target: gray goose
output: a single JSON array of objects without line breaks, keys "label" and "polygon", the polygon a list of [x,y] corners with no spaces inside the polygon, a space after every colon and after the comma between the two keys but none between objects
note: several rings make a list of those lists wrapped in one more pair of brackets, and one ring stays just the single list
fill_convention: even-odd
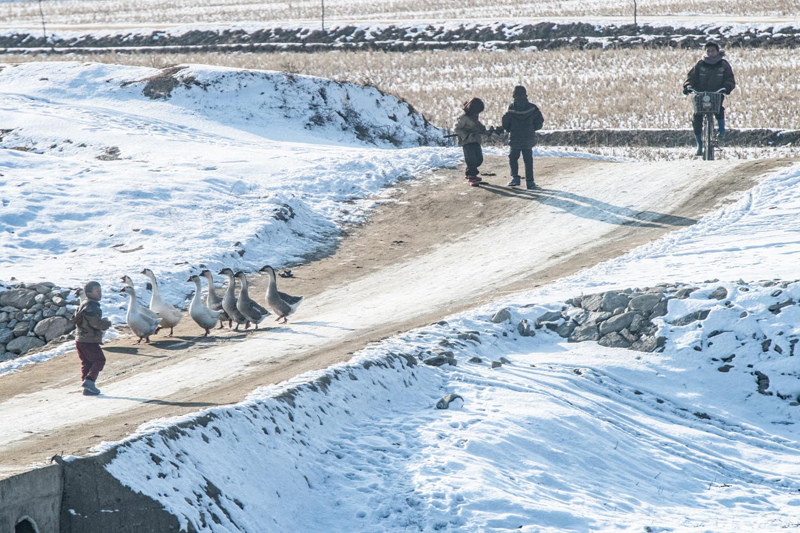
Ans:
[{"label": "gray goose", "polygon": [[212,273],[206,269],[200,273],[200,276],[204,277],[208,284],[208,290],[206,300],[206,306],[213,311],[221,311],[219,319],[219,329],[223,328],[223,323],[232,321],[222,307],[222,299],[216,292]]},{"label": "gray goose", "polygon": [[294,313],[299,306],[304,297],[300,296],[292,296],[278,291],[275,271],[271,266],[266,265],[259,271],[266,272],[269,276],[269,282],[266,294],[266,301],[267,305],[278,317],[276,321],[283,319],[283,324],[288,321],[287,317]]},{"label": "gray goose", "polygon": [[237,309],[237,299],[235,293],[235,281],[234,272],[229,268],[223,268],[218,274],[228,276],[228,286],[222,300],[222,307],[224,311],[228,316],[229,320],[229,328],[231,327],[233,321],[237,322],[237,326],[233,330],[238,331],[239,324],[247,324],[248,322],[247,318]]},{"label": "gray goose", "polygon": [[237,272],[235,276],[241,282],[241,288],[237,304],[237,310],[243,314],[248,321],[245,329],[248,329],[250,323],[254,324],[256,331],[258,328],[258,324],[271,313],[259,304],[250,299],[248,292],[248,287],[245,273],[241,272]]}]

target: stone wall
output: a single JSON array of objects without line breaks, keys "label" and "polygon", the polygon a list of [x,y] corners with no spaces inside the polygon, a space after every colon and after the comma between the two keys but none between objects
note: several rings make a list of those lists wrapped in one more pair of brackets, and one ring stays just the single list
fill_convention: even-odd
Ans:
[{"label": "stone wall", "polygon": [[323,31],[305,26],[278,26],[249,31],[242,29],[216,29],[190,30],[182,33],[157,31],[109,33],[43,37],[39,31],[0,34],[0,51],[10,53],[28,50],[47,49],[49,53],[82,53],[120,51],[181,53],[190,51],[315,52],[330,50],[370,50],[393,51],[492,49],[505,50],[522,48],[551,49],[656,48],[701,48],[707,40],[714,39],[725,47],[758,48],[762,47],[795,48],[800,44],[800,27],[784,26],[733,28],[726,25],[698,27],[635,25],[602,25],[576,22],[568,23],[541,22],[533,24],[478,24],[474,23],[413,25],[334,25]]},{"label": "stone wall", "polygon": [[5,289],[0,288],[0,362],[19,357],[68,340],[70,332],[75,330],[71,320],[79,303],[71,294],[70,289],[63,289],[48,282],[32,284],[20,283]]}]

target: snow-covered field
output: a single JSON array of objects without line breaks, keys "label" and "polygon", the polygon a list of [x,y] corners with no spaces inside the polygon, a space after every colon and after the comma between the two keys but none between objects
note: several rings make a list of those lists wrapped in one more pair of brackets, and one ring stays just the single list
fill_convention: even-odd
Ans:
[{"label": "snow-covered field", "polygon": [[[199,531],[260,530],[350,531],[782,531],[799,529],[800,482],[797,399],[800,383],[788,346],[799,337],[797,303],[775,314],[766,308],[782,299],[800,300],[800,282],[781,285],[752,283],[760,279],[796,280],[800,244],[800,165],[769,177],[739,201],[694,225],[623,256],[540,289],[396,337],[358,353],[353,362],[257,391],[242,405],[206,412],[211,419],[173,438],[156,434],[175,420],[155,422],[124,444],[107,469],[129,486],[160,501],[185,524],[191,521]],[[571,344],[542,328],[535,337],[520,337],[515,326],[520,318],[534,319],[574,295],[675,280],[696,283],[699,290],[685,300],[671,301],[669,314],[658,322],[668,339],[664,353],[645,353],[601,347],[594,343]],[[439,349],[453,350],[458,366],[411,366],[406,357]],[[710,311],[705,322],[673,327],[669,323],[697,309]],[[756,369],[773,375],[768,395],[757,393]],[[502,306],[509,306],[514,320],[494,325],[488,318]],[[447,410],[435,409],[437,401],[450,392],[463,397]],[[762,349],[766,337],[782,340],[783,352]],[[719,371],[720,359],[736,352],[730,372]],[[719,285],[729,293],[724,302],[708,296]],[[292,388],[291,403],[279,397]],[[508,359],[497,369],[488,363]]]},{"label": "snow-covered field", "polygon": [[[512,88],[518,84],[527,86],[532,100],[543,110],[546,130],[610,128],[629,129],[684,129],[690,127],[691,113],[689,99],[681,94],[682,83],[688,71],[702,56],[696,49],[651,49],[520,51],[497,52],[447,51],[404,53],[367,52],[335,52],[260,54],[230,53],[77,55],[74,59],[138,65],[167,65],[185,62],[211,64],[239,68],[267,68],[376,86],[411,103],[435,125],[450,129],[459,113],[460,105],[473,96],[480,96],[488,106],[481,119],[488,124],[498,124],[509,103]],[[784,49],[770,48],[728,50],[728,56],[740,85],[725,102],[728,128],[773,128],[800,130],[800,78],[794,74],[800,69],[800,57]],[[32,56],[15,56],[7,61],[48,61],[52,58]],[[746,157],[751,155],[740,151],[735,157]]]},{"label": "snow-covered field", "polygon": [[[322,4],[316,0],[285,1],[273,0],[179,0],[166,3],[154,0],[73,0],[43,3],[45,15],[50,24],[112,25],[133,24],[153,24],[274,20],[320,20]],[[433,0],[423,5],[409,0],[328,0],[324,3],[326,20],[429,20],[522,18],[543,17],[615,17],[633,21],[633,4],[626,0],[548,0],[542,1],[520,0]],[[796,14],[796,5],[790,0],[659,0],[639,3],[638,17],[665,17],[684,19],[755,18],[766,21]],[[36,0],[4,0],[0,5],[0,19],[39,26],[40,14]]]},{"label": "snow-covered field", "polygon": [[[460,151],[415,147],[421,144],[441,142],[441,134],[406,104],[372,89],[319,79],[277,73],[190,66],[171,74],[148,68],[71,63],[7,66],[0,73],[0,123],[6,131],[0,142],[0,187],[3,191],[0,215],[0,281],[51,281],[76,288],[92,278],[114,287],[124,273],[143,283],[142,268],[152,268],[161,281],[168,301],[182,302],[194,287],[184,280],[202,264],[215,272],[224,266],[253,271],[268,263],[280,267],[327,250],[335,243],[341,223],[359,220],[384,187],[432,168],[455,165]],[[111,303],[123,302],[118,294],[108,294]],[[169,99],[158,95],[171,89]]]}]

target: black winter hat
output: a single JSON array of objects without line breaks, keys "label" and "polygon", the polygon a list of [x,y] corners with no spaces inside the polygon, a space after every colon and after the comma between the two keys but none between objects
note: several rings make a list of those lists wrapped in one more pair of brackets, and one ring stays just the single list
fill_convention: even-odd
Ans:
[{"label": "black winter hat", "polygon": [[463,109],[465,113],[472,116],[476,116],[480,113],[484,111],[485,107],[484,102],[479,98],[475,97],[470,100],[463,105]]},{"label": "black winter hat", "polygon": [[718,53],[720,49],[719,44],[713,41],[709,41],[705,44],[704,49],[707,49],[711,47],[715,48]]},{"label": "black winter hat", "polygon": [[513,97],[516,98],[520,98],[528,96],[527,95],[526,87],[519,85],[514,88],[513,93]]}]

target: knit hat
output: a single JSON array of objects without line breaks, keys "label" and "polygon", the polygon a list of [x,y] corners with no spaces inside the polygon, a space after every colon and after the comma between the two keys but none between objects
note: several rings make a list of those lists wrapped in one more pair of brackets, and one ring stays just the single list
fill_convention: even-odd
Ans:
[{"label": "knit hat", "polygon": [[520,85],[519,85],[514,88],[513,93],[513,97],[516,98],[522,98],[527,96],[527,92],[525,87]]},{"label": "knit hat", "polygon": [[720,49],[719,44],[713,41],[709,41],[705,44],[704,49],[708,50],[706,49],[711,48],[715,48],[718,53]]}]

